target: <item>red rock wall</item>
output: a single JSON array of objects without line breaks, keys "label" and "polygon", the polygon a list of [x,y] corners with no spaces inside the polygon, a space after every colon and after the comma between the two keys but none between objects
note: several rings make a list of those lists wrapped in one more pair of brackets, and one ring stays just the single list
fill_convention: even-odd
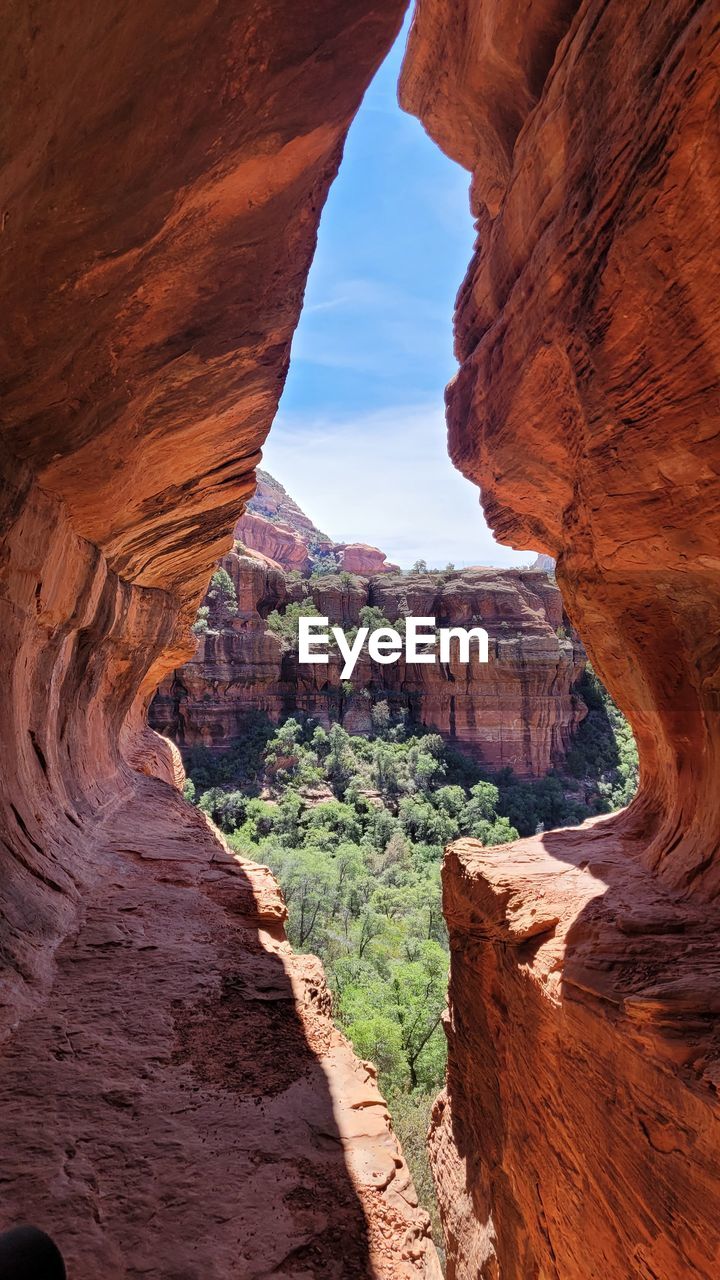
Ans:
[{"label": "red rock wall", "polygon": [[338,548],[341,568],[345,571],[366,576],[399,571],[399,566],[387,560],[384,552],[371,545],[360,543],[338,544]]},{"label": "red rock wall", "polygon": [[247,547],[255,550],[289,571],[295,570],[301,572],[310,568],[310,558],[307,546],[300,533],[289,525],[282,522],[272,521],[253,511],[245,510],[236,523],[234,530],[234,537]]},{"label": "red rock wall", "polygon": [[[509,766],[520,776],[541,776],[562,759],[585,712],[584,702],[572,691],[584,668],[583,650],[562,632],[564,618],[559,590],[544,573],[466,569],[442,583],[432,574],[402,575],[386,573],[345,587],[335,575],[311,584],[286,578],[282,572],[250,558],[231,554],[221,561],[235,582],[239,614],[222,630],[201,636],[195,657],[163,681],[151,709],[150,723],[184,747],[201,744],[214,749],[226,749],[243,734],[244,717],[250,708],[267,713],[274,722],[298,709],[326,724],[338,719],[350,732],[371,732],[369,691],[374,700],[388,698],[394,710],[406,709],[415,723],[431,727],[476,756],[492,771]],[[491,662],[480,665],[474,648],[470,664],[459,663],[456,651],[450,664],[408,664],[403,655],[395,665],[382,666],[371,661],[365,648],[351,676],[352,694],[345,693],[341,679],[342,659],[334,653],[326,666],[300,665],[295,654],[284,651],[279,637],[266,627],[269,610],[309,596],[331,625],[356,626],[362,606],[375,604],[392,623],[407,613],[436,618],[440,626],[485,626],[490,635]]]},{"label": "red rock wall", "polygon": [[30,892],[47,893],[34,864],[72,862],[78,810],[89,819],[134,753],[144,707],[163,669],[176,663],[215,558],[227,545],[235,513],[253,486],[253,472],[281,390],[323,200],[339,162],[346,130],[369,78],[398,27],[401,4],[374,6],[360,0],[341,11],[324,1],[300,17],[292,5],[217,7],[203,3],[153,5],[151,13],[78,3],[69,15],[49,6],[31,15],[21,3],[10,7],[3,56],[5,95],[0,122],[4,338],[0,356],[3,464],[2,585],[6,767],[2,779],[3,822],[9,847],[4,875],[25,875]]},{"label": "red rock wall", "polygon": [[31,1219],[55,1233],[76,1279],[211,1275],[239,1267],[244,1275],[329,1274],[341,1249],[353,1273],[436,1280],[439,1268],[401,1155],[370,1073],[331,1028],[321,974],[292,957],[282,932],[284,908],[264,870],[230,857],[217,833],[201,825],[177,795],[177,755],[145,726],[145,709],[161,675],[181,660],[198,600],[245,497],[282,388],[321,209],[361,94],[400,26],[402,2],[235,3],[26,5],[12,0],[5,9],[0,116],[0,273],[3,297],[0,531],[1,719],[0,1004],[0,1228]]},{"label": "red rock wall", "polygon": [[598,671],[632,722],[640,749],[641,785],[637,802],[615,820],[507,850],[500,873],[478,851],[449,853],[445,883],[452,949],[449,1099],[437,1116],[432,1146],[450,1238],[450,1276],[653,1278],[717,1275],[720,1255],[717,1207],[717,1010],[711,975],[717,940],[714,902],[720,885],[720,789],[718,785],[720,631],[720,474],[718,250],[720,13],[716,2],[652,0],[510,5],[467,0],[449,9],[441,0],[420,0],[403,79],[403,97],[445,149],[472,171],[479,240],[455,313],[460,369],[447,394],[451,456],[481,488],[484,511],[500,539],[552,554],[569,612]]}]

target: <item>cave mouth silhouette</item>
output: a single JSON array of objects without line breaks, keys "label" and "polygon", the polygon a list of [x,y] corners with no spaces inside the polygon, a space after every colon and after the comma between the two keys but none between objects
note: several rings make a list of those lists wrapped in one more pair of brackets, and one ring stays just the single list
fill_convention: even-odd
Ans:
[{"label": "cave mouth silhouette", "polygon": [[[174,764],[144,729],[144,710],[162,674],[181,660],[194,604],[247,496],[282,385],[321,208],[363,91],[400,26],[402,3],[215,5],[161,1],[144,9],[85,1],[20,17],[9,32],[6,110],[12,136],[1,222],[9,336],[1,351],[4,400],[0,500],[3,541],[2,1044],[0,1055],[3,1219],[37,1222],[56,1237],[77,1279],[152,1272],[215,1263],[267,1275],[267,1245],[253,1225],[269,1221],[273,1269],[362,1276],[375,1238],[350,1155],[338,1111],[353,1089],[331,1090],[333,1042],[311,1043],[310,1021],[295,1026],[299,981],[316,1002],[320,984],[292,965],[256,869],[240,868],[173,790]],[[643,987],[649,962],[672,957],[680,908],[693,943],[709,949],[707,977],[717,950],[711,907],[717,894],[716,657],[712,642],[717,563],[709,484],[695,484],[713,438],[703,423],[686,457],[676,457],[652,493],[647,526],[683,528],[697,568],[688,571],[682,539],[635,538],[627,588],[592,615],[594,635],[611,646],[608,672],[636,687],[645,795],[596,837],[616,840],[614,865],[592,864],[590,880],[611,887],[574,919],[573,963],[560,982],[559,1019],[582,988],[615,1020],[596,1096],[603,1101],[631,1024],[617,1017],[601,965],[614,964],[631,936],[640,967],[611,990],[627,1001],[655,1064],[651,1091],[668,1114],[701,1117],[669,1151],[661,1120],[613,1106],[614,1138],[666,1177],[631,1187],[645,1222],[681,1209],[704,1250],[720,1209],[713,1199],[718,1138],[712,1065],[671,1054],[717,1023],[712,986]],[[573,376],[581,364],[592,393],[623,389],[622,355],[651,371],[643,387],[635,374],[601,425],[613,448],[594,457],[601,483],[592,519],[623,510],[615,483],[648,467],[714,388],[704,308],[663,269],[668,252],[696,280],[712,183],[686,184],[688,147],[665,152],[674,130],[707,115],[703,74],[712,6],[560,6],[561,22],[586,21],[594,84],[609,94],[622,67],[610,23],[628,24],[628,47],[639,55],[627,88],[635,132],[617,139],[592,93],[577,92],[568,140],[592,139],[594,172],[567,201],[574,211],[560,238],[575,246],[578,208],[591,215],[601,192],[604,235],[579,241],[599,254],[556,276],[559,321],[573,314],[573,333],[558,327],[556,348],[537,342],[534,372],[556,394],[565,387],[572,449],[584,441]],[[617,293],[605,312],[601,281],[617,234],[623,268],[615,284],[645,299],[643,317],[662,318],[662,342],[638,363],[636,343],[614,329]],[[579,538],[560,521],[563,569],[586,534],[588,557],[576,559],[577,614],[587,616],[592,588],[605,585],[581,493]],[[660,874],[675,902],[650,919],[622,909],[640,871]],[[519,958],[498,947],[504,973],[520,979],[562,935],[555,925]],[[548,833],[537,843],[569,877],[586,875],[567,834]],[[600,1239],[622,1209],[617,1180],[589,1199]],[[645,236],[640,219],[648,185],[670,213],[662,237]],[[563,1150],[583,1152],[591,1167],[604,1147],[578,1116]],[[512,145],[538,133],[502,109],[497,140]],[[541,85],[556,45],[549,37],[529,69],[528,104]],[[275,1063],[271,1050],[283,1001],[289,1004],[289,1059]],[[262,1080],[242,1038],[241,1004],[264,1047]],[[660,609],[670,662],[660,674],[648,656]],[[517,427],[530,422],[543,442],[543,397],[535,421],[529,377]],[[632,1220],[618,1274],[633,1256],[651,1273],[653,1239],[633,1255]],[[231,1090],[215,1074],[227,1042],[240,1070]],[[669,83],[674,114],[657,128],[648,113]],[[493,285],[515,275],[511,243],[500,248]],[[576,329],[582,320],[601,359],[592,371]],[[524,1118],[526,1093],[489,1100]],[[492,366],[494,390],[511,366],[509,344]],[[580,971],[598,936],[615,951]],[[386,1123],[375,1097],[352,1114]],[[463,335],[481,358],[478,314]],[[287,1168],[288,1123],[293,1145],[309,1159]],[[450,396],[473,398],[469,368]],[[567,463],[573,502],[579,493],[575,452]],[[521,328],[532,342],[533,307],[525,308]],[[655,378],[660,365],[678,378],[678,389]],[[573,1239],[587,1240],[584,1204]],[[633,640],[623,667],[617,638]],[[479,1169],[482,1125],[470,1151]],[[379,1182],[399,1157],[389,1149]],[[606,360],[607,384],[591,381]]]}]

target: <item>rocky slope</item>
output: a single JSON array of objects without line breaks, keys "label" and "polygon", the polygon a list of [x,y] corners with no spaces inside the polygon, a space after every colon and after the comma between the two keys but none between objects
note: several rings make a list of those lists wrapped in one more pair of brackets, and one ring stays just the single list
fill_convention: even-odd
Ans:
[{"label": "rocky slope", "polygon": [[61,1243],[70,1275],[89,1280],[110,1277],[307,1276],[381,1277],[385,1280],[441,1280],[425,1214],[420,1208],[371,1065],[359,1061],[332,1023],[330,997],[319,960],[293,954],[283,936],[286,907],[268,869],[237,858],[210,824],[156,779],[147,778],[106,815],[96,831],[94,849],[105,873],[84,895],[82,920],[55,952],[52,997],[23,1021],[0,1056],[0,1134],[2,1138],[3,1222],[38,1221]]},{"label": "rocky slope", "polygon": [[718,245],[720,32],[716,2],[550,0],[524,7],[481,0],[420,0],[403,74],[402,98],[444,148],[470,170],[479,235],[456,311],[456,349],[462,366],[448,393],[449,448],[458,467],[481,486],[484,511],[500,539],[552,554],[567,605],[599,673],[633,724],[640,751],[641,783],[637,801],[615,820],[506,850],[500,864],[465,846],[449,854],[445,886],[452,949],[449,1096],[436,1116],[435,1161],[450,1239],[450,1273],[456,1277],[649,1277],[659,1280],[716,1276],[720,1262],[717,1207],[718,1043],[716,968],[720,833],[718,773],[720,654],[720,477]]},{"label": "rocky slope", "polygon": [[288,494],[282,485],[265,471],[257,470],[257,488],[236,523],[234,536],[249,549],[259,552],[287,570],[307,573],[317,564],[331,564],[341,570],[368,575],[397,571],[398,567],[388,562],[383,552],[365,543],[336,543],[318,529]]},{"label": "rocky slope", "polygon": [[281,392],[323,202],[364,89],[398,31],[403,3],[323,0],[308,9],[279,0],[259,5],[78,3],[69,8],[11,2],[6,9],[0,134],[0,274],[3,292],[0,594],[2,691],[0,1087],[1,1227],[30,1217],[56,1234],[75,1280],[220,1276],[239,1266],[243,1275],[437,1277],[439,1269],[382,1104],[367,1070],[331,1031],[321,976],[290,956],[283,940],[281,904],[264,871],[229,857],[217,835],[197,823],[175,791],[176,765],[170,747],[145,727],[145,709],[161,676],[181,660],[199,598],[245,497]]},{"label": "rocky slope", "polygon": [[[432,727],[494,769],[510,766],[519,776],[542,775],[563,756],[586,709],[572,687],[583,671],[584,653],[563,628],[564,617],[560,592],[546,573],[469,569],[451,574],[388,574],[349,582],[331,574],[311,582],[294,580],[266,563],[234,552],[221,561],[237,589],[238,613],[220,630],[201,635],[195,657],[164,680],[151,708],[151,724],[184,747],[202,744],[214,749],[225,749],[242,735],[244,715],[251,709],[263,711],[274,721],[298,709],[326,724],[337,718],[350,732],[370,732],[372,702],[386,697],[395,711],[405,708],[413,722]],[[491,663],[459,663],[456,651],[450,664],[408,664],[403,655],[396,664],[384,666],[371,661],[365,649],[351,677],[351,691],[341,680],[342,662],[338,653],[324,666],[302,664],[265,622],[269,612],[307,598],[334,624],[349,629],[358,623],[362,606],[375,605],[391,623],[407,615],[436,617],[439,626],[485,626],[491,637]]]}]

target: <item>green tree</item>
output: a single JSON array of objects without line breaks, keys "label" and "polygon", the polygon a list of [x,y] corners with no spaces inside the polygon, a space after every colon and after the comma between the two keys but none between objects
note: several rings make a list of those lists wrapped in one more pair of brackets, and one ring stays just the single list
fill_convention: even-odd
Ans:
[{"label": "green tree", "polygon": [[487,781],[481,781],[470,787],[470,798],[465,812],[467,817],[474,819],[483,818],[493,820],[497,815],[499,800],[499,790],[497,786]]},{"label": "green tree", "polygon": [[448,961],[442,949],[434,940],[427,940],[416,949],[414,959],[393,966],[392,983],[397,1014],[401,1029],[401,1042],[407,1062],[411,1085],[414,1090],[421,1083],[427,1086],[439,1084],[444,1064],[444,1045],[441,1041],[440,1023],[446,1000]]},{"label": "green tree", "polygon": [[246,799],[245,806],[245,821],[237,827],[230,842],[233,847],[242,852],[250,846],[256,845],[260,840],[270,834],[278,817],[278,806],[256,798]]},{"label": "green tree", "polygon": [[215,787],[204,792],[199,802],[199,807],[210,816],[215,823],[226,833],[232,833],[244,821],[247,803],[247,797],[241,792],[237,790],[230,792],[220,787]]},{"label": "green tree", "polygon": [[205,635],[209,629],[209,606],[202,605],[198,608],[195,620],[190,630],[197,636]]},{"label": "green tree", "polygon": [[305,805],[300,795],[292,791],[288,791],[278,806],[276,815],[273,822],[273,834],[278,836],[288,846],[293,847],[300,843],[303,837],[303,830],[301,826],[301,821]]},{"label": "green tree", "polygon": [[237,597],[235,587],[229,574],[223,566],[219,566],[212,576],[206,598],[209,610],[209,624],[214,629],[220,629],[228,623],[237,613]]},{"label": "green tree", "polygon": [[338,838],[348,841],[358,841],[362,833],[356,810],[350,805],[335,799],[323,803],[308,810],[305,816],[305,828],[309,839],[318,844],[332,845]]},{"label": "green tree", "polygon": [[439,788],[434,794],[432,798],[436,807],[453,818],[459,819],[466,808],[468,803],[464,789],[458,785],[448,785]]},{"label": "green tree", "polygon": [[320,616],[318,610],[310,597],[306,597],[302,602],[290,602],[283,611],[276,609],[270,612],[265,623],[269,630],[280,637],[284,648],[290,651],[297,651],[299,643],[299,618],[309,616]]},{"label": "green tree", "polygon": [[275,857],[277,872],[289,910],[288,937],[293,946],[299,949],[311,949],[315,947],[322,953],[322,943],[329,906],[334,897],[336,874],[334,865],[323,850],[312,848],[302,848],[289,851],[278,850]]},{"label": "green tree", "polygon": [[340,725],[333,725],[328,735],[329,748],[325,762],[327,777],[337,791],[342,792],[352,777],[353,761],[349,735]]},{"label": "green tree", "polygon": [[403,829],[413,842],[442,846],[459,834],[458,821],[445,812],[436,810],[428,800],[405,796],[399,803],[399,817]]},{"label": "green tree", "polygon": [[396,754],[390,746],[380,745],[373,758],[373,780],[380,791],[389,796],[394,796],[399,791],[400,776],[399,763]]},{"label": "green tree", "polygon": [[389,729],[391,721],[391,714],[389,704],[386,700],[381,700],[373,704],[371,711],[371,721],[374,733],[379,737],[384,737]]}]

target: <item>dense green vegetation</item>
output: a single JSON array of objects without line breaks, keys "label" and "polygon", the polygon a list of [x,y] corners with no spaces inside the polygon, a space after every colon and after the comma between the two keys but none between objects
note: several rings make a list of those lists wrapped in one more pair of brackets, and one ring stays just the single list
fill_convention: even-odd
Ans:
[{"label": "dense green vegetation", "polygon": [[191,630],[197,635],[204,635],[210,630],[218,631],[228,624],[237,613],[237,595],[233,581],[226,569],[221,566],[213,573],[205,598],[205,603],[198,609],[195,622]]},{"label": "dense green vegetation", "polygon": [[[476,762],[449,748],[437,734],[412,729],[381,700],[372,707],[372,737],[350,736],[339,723],[327,730],[314,721],[291,717],[276,728],[260,715],[249,716],[242,740],[220,757],[200,748],[187,754],[187,793],[220,827],[238,852],[269,865],[279,878],[289,909],[288,935],[295,948],[321,955],[334,998],[337,1020],[360,1056],[375,1061],[423,1201],[433,1211],[432,1191],[423,1142],[431,1101],[444,1075],[445,1051],[441,1019],[446,994],[448,951],[441,909],[439,872],[443,846],[458,835],[474,836],[490,847],[547,828],[573,823],[626,802],[636,786],[637,760],[630,729],[590,669],[580,689],[590,709],[568,758],[567,772],[531,782],[518,780],[508,770],[489,778]],[[308,600],[267,621],[292,646],[299,614],[313,611]]]},{"label": "dense green vegetation", "polygon": [[297,651],[298,646],[298,635],[299,621],[300,617],[320,616],[319,611],[310,597],[306,597],[302,601],[287,604],[282,611],[275,609],[268,614],[267,621],[267,628],[280,637],[286,649]]},{"label": "dense green vegetation", "polygon": [[634,796],[638,783],[638,756],[634,737],[627,721],[588,663],[577,689],[589,709],[565,761],[565,769],[573,778],[589,780],[591,797],[596,790],[597,800],[594,806],[596,812],[608,812],[626,806]]}]

